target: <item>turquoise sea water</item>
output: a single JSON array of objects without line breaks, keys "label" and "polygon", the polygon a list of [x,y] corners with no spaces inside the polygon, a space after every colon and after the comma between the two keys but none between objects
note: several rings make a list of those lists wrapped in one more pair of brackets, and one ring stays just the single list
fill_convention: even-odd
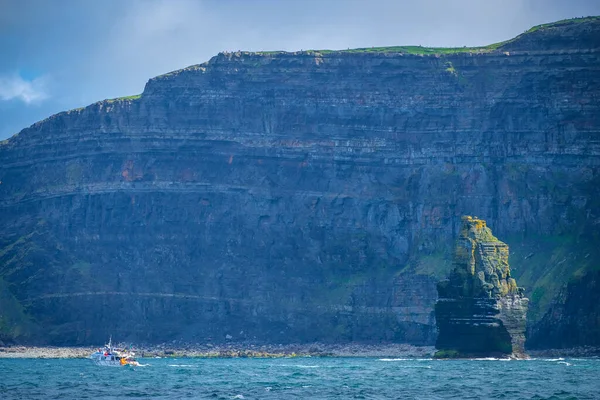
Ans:
[{"label": "turquoise sea water", "polygon": [[285,359],[140,359],[147,366],[115,368],[94,366],[90,360],[0,359],[0,399],[99,399],[148,398],[175,399],[188,398],[217,399],[489,399],[600,399],[600,359],[543,359],[518,361],[482,360],[443,361],[426,359],[329,358],[289,358]]}]

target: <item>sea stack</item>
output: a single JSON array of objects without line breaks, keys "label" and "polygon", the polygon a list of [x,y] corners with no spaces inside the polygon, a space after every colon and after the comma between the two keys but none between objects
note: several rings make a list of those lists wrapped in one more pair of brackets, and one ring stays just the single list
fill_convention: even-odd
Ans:
[{"label": "sea stack", "polygon": [[436,358],[472,357],[506,357],[525,358],[524,345],[528,299],[523,296],[524,289],[517,286],[515,279],[510,277],[510,269],[508,261],[509,249],[507,245],[496,238],[484,220],[464,215],[455,251],[453,263],[454,268],[447,279],[438,283],[437,288],[439,298],[435,306],[435,311],[438,333]]}]

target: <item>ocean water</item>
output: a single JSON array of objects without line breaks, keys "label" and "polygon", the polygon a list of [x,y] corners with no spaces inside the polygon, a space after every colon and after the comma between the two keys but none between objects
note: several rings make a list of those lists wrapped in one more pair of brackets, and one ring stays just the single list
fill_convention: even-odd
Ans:
[{"label": "ocean water", "polygon": [[517,361],[487,360],[459,360],[352,358],[287,358],[283,359],[140,359],[147,366],[115,368],[94,366],[91,361],[82,359],[0,359],[0,399],[112,399],[135,398],[183,399],[191,398],[208,399],[600,399],[600,359],[542,359]]}]

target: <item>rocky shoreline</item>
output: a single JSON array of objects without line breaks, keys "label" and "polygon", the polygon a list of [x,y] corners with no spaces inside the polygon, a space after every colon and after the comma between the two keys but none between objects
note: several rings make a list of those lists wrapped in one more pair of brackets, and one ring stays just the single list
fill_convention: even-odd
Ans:
[{"label": "rocky shoreline", "polygon": [[[429,358],[433,356],[435,348],[431,346],[415,346],[404,344],[334,344],[313,343],[309,344],[273,344],[269,345],[257,344],[165,344],[132,346],[138,357],[197,358],[268,358],[293,357],[379,357],[402,358]],[[42,359],[63,358],[86,358],[98,348],[93,346],[83,347],[61,347],[47,346],[43,347],[14,345],[15,346],[0,346],[0,358],[38,358]],[[557,357],[600,357],[600,348],[587,346],[574,348],[560,349],[530,350],[526,354],[532,358]],[[116,347],[125,347],[122,344]]]},{"label": "rocky shoreline", "polygon": [[[415,346],[404,344],[333,344],[311,343],[309,344],[273,344],[269,345],[257,344],[187,344],[132,345],[133,349],[139,357],[166,357],[177,358],[181,357],[212,358],[231,358],[235,357],[246,358],[314,357],[382,357],[415,358],[431,357],[434,351],[432,346]],[[10,346],[0,347],[0,358],[86,358],[98,348],[93,346],[85,347],[43,347],[14,345]],[[126,347],[121,344],[116,347]]]}]

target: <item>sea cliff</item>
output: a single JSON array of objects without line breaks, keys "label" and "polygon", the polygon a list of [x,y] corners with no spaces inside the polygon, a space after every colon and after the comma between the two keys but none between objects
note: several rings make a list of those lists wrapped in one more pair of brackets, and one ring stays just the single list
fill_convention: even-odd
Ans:
[{"label": "sea cliff", "polygon": [[434,308],[437,281],[451,271],[452,247],[460,229],[460,215],[469,214],[484,218],[511,248],[512,272],[530,299],[530,324],[540,321],[571,276],[598,268],[600,255],[597,244],[600,213],[600,19],[585,18],[537,27],[508,42],[477,49],[431,49],[412,47],[283,53],[221,53],[207,62],[150,79],[141,95],[103,101],[42,120],[0,144],[0,341],[65,345],[103,343],[110,334],[121,340],[156,342],[178,339],[192,342],[251,340],[273,343],[377,341],[432,345],[436,339]]},{"label": "sea cliff", "polygon": [[528,299],[523,296],[524,289],[517,286],[516,280],[512,278],[508,259],[509,247],[495,237],[484,221],[470,216],[464,216],[453,259],[454,268],[447,279],[439,282],[437,286],[439,298],[435,307],[437,324],[439,333],[436,344],[438,358],[509,356],[519,358],[525,358],[525,336]]}]

